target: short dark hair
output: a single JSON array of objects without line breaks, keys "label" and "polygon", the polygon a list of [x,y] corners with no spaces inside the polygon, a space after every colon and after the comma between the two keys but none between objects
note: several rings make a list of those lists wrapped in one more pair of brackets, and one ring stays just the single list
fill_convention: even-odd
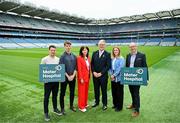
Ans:
[{"label": "short dark hair", "polygon": [[49,51],[51,48],[55,48],[56,50],[56,46],[54,45],[50,45],[49,47]]},{"label": "short dark hair", "polygon": [[90,56],[89,55],[89,48],[86,46],[81,46],[79,53],[79,55],[83,57],[83,55],[82,51],[85,49],[87,49],[88,52],[87,53],[86,57]]},{"label": "short dark hair", "polygon": [[65,41],[64,44],[64,46],[67,44],[71,45],[71,42],[69,41]]}]

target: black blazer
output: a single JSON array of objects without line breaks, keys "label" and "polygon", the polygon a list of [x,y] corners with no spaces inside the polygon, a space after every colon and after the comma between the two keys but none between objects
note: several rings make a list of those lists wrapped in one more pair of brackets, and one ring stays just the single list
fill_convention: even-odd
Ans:
[{"label": "black blazer", "polygon": [[[145,54],[138,52],[137,52],[134,64],[134,67],[146,67],[148,71],[147,61],[146,63],[146,58]],[[126,58],[126,67],[130,67],[130,62],[131,54],[128,54]],[[149,80],[149,75],[147,70],[147,80]]]},{"label": "black blazer", "polygon": [[99,72],[97,73],[101,72],[102,75],[108,74],[108,70],[110,69],[111,64],[111,60],[110,53],[109,53],[106,51],[105,50],[99,59],[99,50],[98,50],[94,52],[93,51],[91,62],[91,66],[92,72]]}]

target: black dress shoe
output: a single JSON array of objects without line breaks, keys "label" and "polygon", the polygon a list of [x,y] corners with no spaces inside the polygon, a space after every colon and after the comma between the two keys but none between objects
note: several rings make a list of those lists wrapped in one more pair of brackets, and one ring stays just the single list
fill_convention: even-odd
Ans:
[{"label": "black dress shoe", "polygon": [[113,106],[112,105],[112,109],[115,109],[117,107]]},{"label": "black dress shoe", "polygon": [[104,105],[102,108],[103,110],[107,110],[107,106]]},{"label": "black dress shoe", "polygon": [[76,108],[72,106],[71,105],[70,110],[73,110],[71,111],[76,112]]},{"label": "black dress shoe", "polygon": [[123,109],[115,108],[115,112],[118,112],[122,110]]},{"label": "black dress shoe", "polygon": [[96,103],[92,105],[93,108],[98,106],[99,104]]},{"label": "black dress shoe", "polygon": [[66,115],[65,111],[66,110],[62,109],[61,110],[62,115]]}]

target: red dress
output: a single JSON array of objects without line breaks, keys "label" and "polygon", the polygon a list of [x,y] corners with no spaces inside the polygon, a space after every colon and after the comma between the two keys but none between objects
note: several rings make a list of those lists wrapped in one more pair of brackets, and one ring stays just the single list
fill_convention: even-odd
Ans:
[{"label": "red dress", "polygon": [[[77,59],[77,72],[78,88],[78,107],[81,109],[87,108],[86,107],[88,104],[88,91],[89,87],[90,75],[90,59],[88,56],[89,67],[87,66],[86,61],[82,56],[78,56]],[[84,83],[81,83],[81,79],[83,79]]]}]

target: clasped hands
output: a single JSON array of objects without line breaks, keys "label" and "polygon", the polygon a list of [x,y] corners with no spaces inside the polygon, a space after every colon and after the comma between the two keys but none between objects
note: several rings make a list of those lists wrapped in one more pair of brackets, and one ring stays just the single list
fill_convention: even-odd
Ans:
[{"label": "clasped hands", "polygon": [[66,76],[68,80],[68,81],[72,81],[74,79],[75,75],[76,74],[70,75],[66,74]]},{"label": "clasped hands", "polygon": [[97,78],[102,76],[102,73],[93,72],[94,77],[96,77]]},{"label": "clasped hands", "polygon": [[110,76],[112,82],[113,81],[115,80],[115,76],[113,75]]}]

